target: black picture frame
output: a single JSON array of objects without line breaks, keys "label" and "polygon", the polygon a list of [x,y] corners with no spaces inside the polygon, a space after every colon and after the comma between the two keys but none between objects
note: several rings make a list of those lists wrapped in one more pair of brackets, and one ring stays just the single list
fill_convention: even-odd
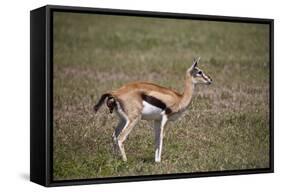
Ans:
[{"label": "black picture frame", "polygon": [[[74,185],[91,184],[106,183],[125,182],[154,180],[203,177],[218,176],[247,174],[266,173],[273,173],[274,171],[274,119],[274,84],[273,80],[274,60],[274,19],[268,19],[235,17],[174,13],[127,10],[93,8],[49,5],[30,11],[30,68],[31,72],[30,79],[30,141],[30,179],[31,181],[44,186],[53,186]],[[161,18],[188,19],[195,20],[239,22],[248,23],[270,24],[270,81],[270,116],[269,120],[270,124],[270,168],[242,170],[214,171],[212,172],[187,173],[141,176],[119,177],[73,180],[54,181],[52,177],[52,169],[53,165],[52,152],[52,136],[53,100],[52,96],[53,92],[53,59],[53,12],[70,12],[89,13],[132,16],[141,16]]]}]

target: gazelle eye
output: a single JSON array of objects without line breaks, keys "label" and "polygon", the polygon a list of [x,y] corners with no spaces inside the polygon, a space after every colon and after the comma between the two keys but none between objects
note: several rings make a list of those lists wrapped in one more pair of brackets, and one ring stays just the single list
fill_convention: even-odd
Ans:
[{"label": "gazelle eye", "polygon": [[201,75],[202,75],[202,71],[199,71],[198,74]]}]

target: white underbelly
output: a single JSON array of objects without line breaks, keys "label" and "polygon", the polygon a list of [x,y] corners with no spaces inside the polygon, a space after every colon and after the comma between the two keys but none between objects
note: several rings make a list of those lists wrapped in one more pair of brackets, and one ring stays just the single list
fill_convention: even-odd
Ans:
[{"label": "white underbelly", "polygon": [[143,101],[142,118],[142,119],[149,120],[156,120],[161,119],[161,114],[164,110],[148,103],[145,101]]}]

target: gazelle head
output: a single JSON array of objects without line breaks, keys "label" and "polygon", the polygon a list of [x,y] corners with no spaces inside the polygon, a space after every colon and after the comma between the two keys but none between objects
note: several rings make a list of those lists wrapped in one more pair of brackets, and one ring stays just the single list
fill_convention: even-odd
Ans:
[{"label": "gazelle head", "polygon": [[198,59],[194,59],[193,62],[192,66],[187,70],[187,77],[191,77],[192,79],[193,84],[206,84],[210,85],[212,81],[212,79],[199,68],[198,69],[198,65],[200,58],[200,56]]}]

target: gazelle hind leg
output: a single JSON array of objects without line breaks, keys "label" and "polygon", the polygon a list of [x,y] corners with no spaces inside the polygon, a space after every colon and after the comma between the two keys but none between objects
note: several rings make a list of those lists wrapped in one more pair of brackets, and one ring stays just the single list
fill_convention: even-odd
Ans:
[{"label": "gazelle hind leg", "polygon": [[155,136],[155,162],[161,162],[161,157],[163,142],[163,133],[166,122],[167,124],[167,120],[168,120],[166,115],[163,115],[161,121],[156,121],[154,122]]},{"label": "gazelle hind leg", "polygon": [[124,144],[123,144],[129,134],[134,127],[137,123],[139,119],[140,118],[136,118],[132,120],[128,120],[126,123],[126,124],[120,133],[117,138],[118,145],[122,156],[123,161],[127,161],[126,152],[125,154]]},{"label": "gazelle hind leg", "polygon": [[117,126],[114,131],[112,135],[113,145],[113,149],[115,154],[119,153],[118,152],[118,143],[117,138],[124,127],[125,127],[126,123],[126,119],[124,118],[120,118],[120,119]]}]

